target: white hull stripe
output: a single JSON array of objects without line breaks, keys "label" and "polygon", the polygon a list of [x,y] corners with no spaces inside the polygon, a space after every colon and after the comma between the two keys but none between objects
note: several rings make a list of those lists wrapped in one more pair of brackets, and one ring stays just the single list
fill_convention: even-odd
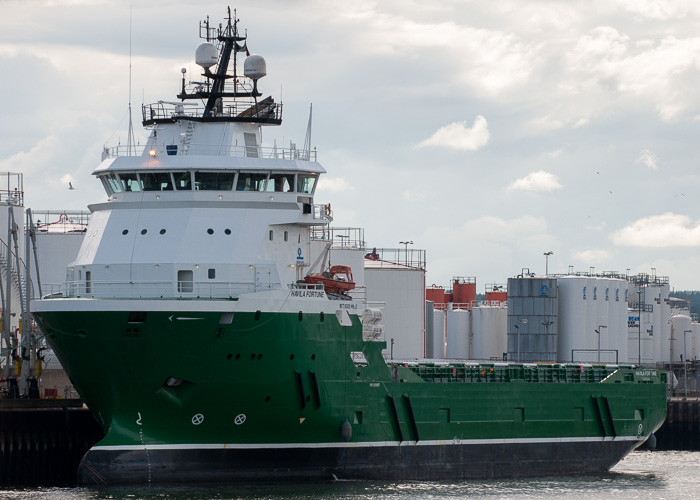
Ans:
[{"label": "white hull stripe", "polygon": [[614,438],[610,437],[576,437],[554,438],[525,438],[503,439],[434,440],[428,441],[402,441],[351,442],[313,443],[224,443],[164,444],[142,445],[128,445],[94,446],[91,450],[100,451],[123,451],[148,449],[153,450],[237,449],[288,449],[301,448],[305,449],[320,448],[358,448],[369,447],[428,446],[469,445],[533,444],[592,442],[635,441],[644,441],[647,436],[619,436]]}]

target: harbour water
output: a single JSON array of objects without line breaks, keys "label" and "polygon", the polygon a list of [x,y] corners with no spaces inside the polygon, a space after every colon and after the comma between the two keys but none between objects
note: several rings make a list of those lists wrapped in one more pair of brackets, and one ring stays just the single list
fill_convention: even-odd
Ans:
[{"label": "harbour water", "polygon": [[609,473],[582,477],[524,479],[489,481],[392,483],[349,481],[331,481],[324,483],[304,484],[181,486],[86,488],[21,488],[0,490],[0,499],[42,500],[78,500],[199,499],[236,499],[255,500],[262,499],[347,500],[392,500],[397,499],[424,500],[465,498],[496,499],[608,499],[622,500],[696,499],[700,490],[700,451],[638,451],[631,454]]}]

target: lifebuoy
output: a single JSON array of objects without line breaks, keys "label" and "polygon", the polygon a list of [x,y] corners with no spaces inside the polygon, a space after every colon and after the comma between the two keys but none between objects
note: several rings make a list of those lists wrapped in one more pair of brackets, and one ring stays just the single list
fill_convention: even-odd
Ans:
[{"label": "lifebuoy", "polygon": [[329,204],[327,204],[325,208],[326,215],[329,216],[331,215],[331,205]]}]

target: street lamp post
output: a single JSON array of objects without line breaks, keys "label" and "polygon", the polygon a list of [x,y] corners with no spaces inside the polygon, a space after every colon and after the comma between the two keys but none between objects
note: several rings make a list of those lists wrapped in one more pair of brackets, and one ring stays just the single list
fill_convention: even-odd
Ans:
[{"label": "street lamp post", "polygon": [[[517,335],[517,362],[520,363],[521,361],[520,336],[520,332],[519,327],[517,323],[513,325],[516,329]],[[524,318],[522,318],[517,321],[523,324],[527,324],[528,320]]]},{"label": "street lamp post", "polygon": [[600,337],[600,332],[603,328],[607,328],[607,325],[599,325],[598,328],[593,330],[598,334],[598,341],[597,358],[597,362],[600,363],[601,342]]},{"label": "street lamp post", "polygon": [[405,246],[405,260],[407,267],[408,265],[408,258],[407,247],[409,244],[413,244],[413,241],[402,241],[398,243],[401,244]]},{"label": "street lamp post", "polygon": [[553,251],[548,251],[543,254],[545,257],[546,261],[545,276],[548,276],[548,257],[554,253]]}]

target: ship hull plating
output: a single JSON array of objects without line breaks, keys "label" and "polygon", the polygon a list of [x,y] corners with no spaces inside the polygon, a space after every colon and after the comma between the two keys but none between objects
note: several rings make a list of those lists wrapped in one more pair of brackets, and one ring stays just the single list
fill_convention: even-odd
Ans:
[{"label": "ship hull plating", "polygon": [[402,481],[488,479],[601,473],[607,471],[639,444],[640,440],[598,440],[594,441],[555,441],[538,443],[466,444],[433,444],[407,443],[400,446],[302,447],[251,449],[153,449],[108,450],[92,449],[82,460],[78,474],[79,483],[85,485],[167,483],[193,483],[330,480],[337,479]]},{"label": "ship hull plating", "polygon": [[[342,323],[334,313],[285,313],[245,309],[234,301],[224,303],[236,312],[227,316],[225,310],[150,310],[136,315],[128,310],[102,311],[41,311],[34,314],[58,355],[65,361],[71,378],[106,435],[84,458],[78,475],[81,484],[200,482],[338,478],[357,479],[410,480],[505,477],[591,473],[607,470],[661,426],[666,413],[664,372],[609,366],[472,364],[465,362],[387,364],[380,352],[386,343],[363,339],[361,322],[355,314]],[[291,310],[298,308],[291,297],[287,304]],[[324,298],[319,309],[331,302]]]}]

